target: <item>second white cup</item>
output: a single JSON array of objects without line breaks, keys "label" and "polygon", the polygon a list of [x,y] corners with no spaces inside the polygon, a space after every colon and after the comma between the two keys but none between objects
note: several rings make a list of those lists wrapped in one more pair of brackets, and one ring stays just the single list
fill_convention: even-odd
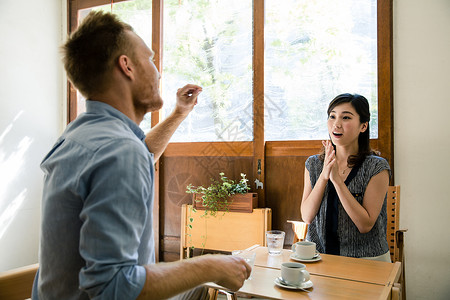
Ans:
[{"label": "second white cup", "polygon": [[292,245],[292,250],[298,258],[303,259],[313,259],[316,254],[316,245],[314,242],[306,241],[301,241]]}]

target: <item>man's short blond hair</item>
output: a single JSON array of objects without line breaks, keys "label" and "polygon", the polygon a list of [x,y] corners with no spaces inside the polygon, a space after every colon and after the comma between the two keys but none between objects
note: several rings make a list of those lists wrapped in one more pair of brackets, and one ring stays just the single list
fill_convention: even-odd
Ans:
[{"label": "man's short blond hair", "polygon": [[67,41],[62,47],[64,66],[70,81],[84,96],[88,98],[95,93],[102,92],[106,87],[110,73],[119,56],[123,54],[133,57],[133,50],[129,39],[126,33],[134,30],[130,25],[121,21],[116,15],[99,11],[92,11],[83,21],[76,31],[72,33]]}]

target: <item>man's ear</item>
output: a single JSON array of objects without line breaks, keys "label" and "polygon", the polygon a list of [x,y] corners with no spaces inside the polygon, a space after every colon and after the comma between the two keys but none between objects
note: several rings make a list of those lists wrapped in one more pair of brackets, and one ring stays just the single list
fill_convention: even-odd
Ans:
[{"label": "man's ear", "polygon": [[124,55],[120,55],[118,59],[118,67],[121,72],[127,77],[132,80],[134,79],[134,75],[133,70],[134,72],[134,66],[131,60],[128,56]]},{"label": "man's ear", "polygon": [[363,123],[360,131],[362,133],[366,131],[368,127],[368,122],[364,122],[366,123]]}]

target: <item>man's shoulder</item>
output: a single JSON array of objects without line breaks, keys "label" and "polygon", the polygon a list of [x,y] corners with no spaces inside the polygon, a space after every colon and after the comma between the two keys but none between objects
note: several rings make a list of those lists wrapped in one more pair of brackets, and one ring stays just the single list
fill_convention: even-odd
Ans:
[{"label": "man's shoulder", "polygon": [[71,123],[63,135],[65,139],[75,142],[95,151],[97,149],[109,143],[122,140],[127,143],[129,142],[133,144],[142,144],[142,143],[128,126],[119,120],[113,117],[93,115],[86,114],[78,118]]}]

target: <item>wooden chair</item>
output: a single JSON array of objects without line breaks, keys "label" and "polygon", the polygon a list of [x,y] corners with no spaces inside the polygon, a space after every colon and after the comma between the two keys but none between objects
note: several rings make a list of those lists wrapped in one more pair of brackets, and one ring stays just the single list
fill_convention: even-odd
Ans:
[{"label": "wooden chair", "polygon": [[392,288],[391,295],[391,300],[400,300],[402,299],[401,294],[401,285],[398,283],[394,283],[394,284]]},{"label": "wooden chair", "polygon": [[245,249],[256,244],[262,245],[266,246],[265,232],[271,229],[271,220],[272,212],[270,208],[255,208],[252,213],[230,212],[226,212],[223,216],[220,211],[216,217],[207,216],[203,218],[204,211],[198,210],[194,212],[191,205],[183,205],[181,215],[181,229],[180,258],[191,257],[191,247],[200,248],[217,251],[223,251],[230,252],[234,250]]},{"label": "wooden chair", "polygon": [[405,268],[404,249],[404,233],[408,230],[399,229],[400,200],[400,186],[389,186],[387,194],[387,241],[389,246],[391,257],[391,262],[401,262],[402,268],[400,279],[400,287],[396,288],[400,288],[401,299],[406,299]]},{"label": "wooden chair", "polygon": [[292,228],[294,232],[294,237],[293,242],[292,244],[296,243],[296,242],[305,240],[308,228],[308,224],[304,222],[298,221],[293,221],[289,220],[286,222],[291,223],[292,223]]},{"label": "wooden chair", "polygon": [[31,265],[3,272],[0,272],[0,299],[17,300],[29,299],[31,296],[32,288],[34,279],[39,266],[38,264]]},{"label": "wooden chair", "polygon": [[[204,211],[200,210],[194,211],[191,205],[182,204],[181,224],[180,259],[188,258],[193,255],[192,247],[218,251],[225,251],[230,252],[234,250],[246,249],[254,245],[266,245],[266,241],[265,232],[271,229],[272,212],[270,208],[255,208],[252,213],[230,212],[226,212],[223,216],[220,211],[216,217],[207,216],[203,217]],[[213,300],[217,299],[218,290],[214,289],[209,289],[209,299]],[[234,293],[223,291],[220,292],[226,295],[228,300],[236,300],[238,296]]]}]

